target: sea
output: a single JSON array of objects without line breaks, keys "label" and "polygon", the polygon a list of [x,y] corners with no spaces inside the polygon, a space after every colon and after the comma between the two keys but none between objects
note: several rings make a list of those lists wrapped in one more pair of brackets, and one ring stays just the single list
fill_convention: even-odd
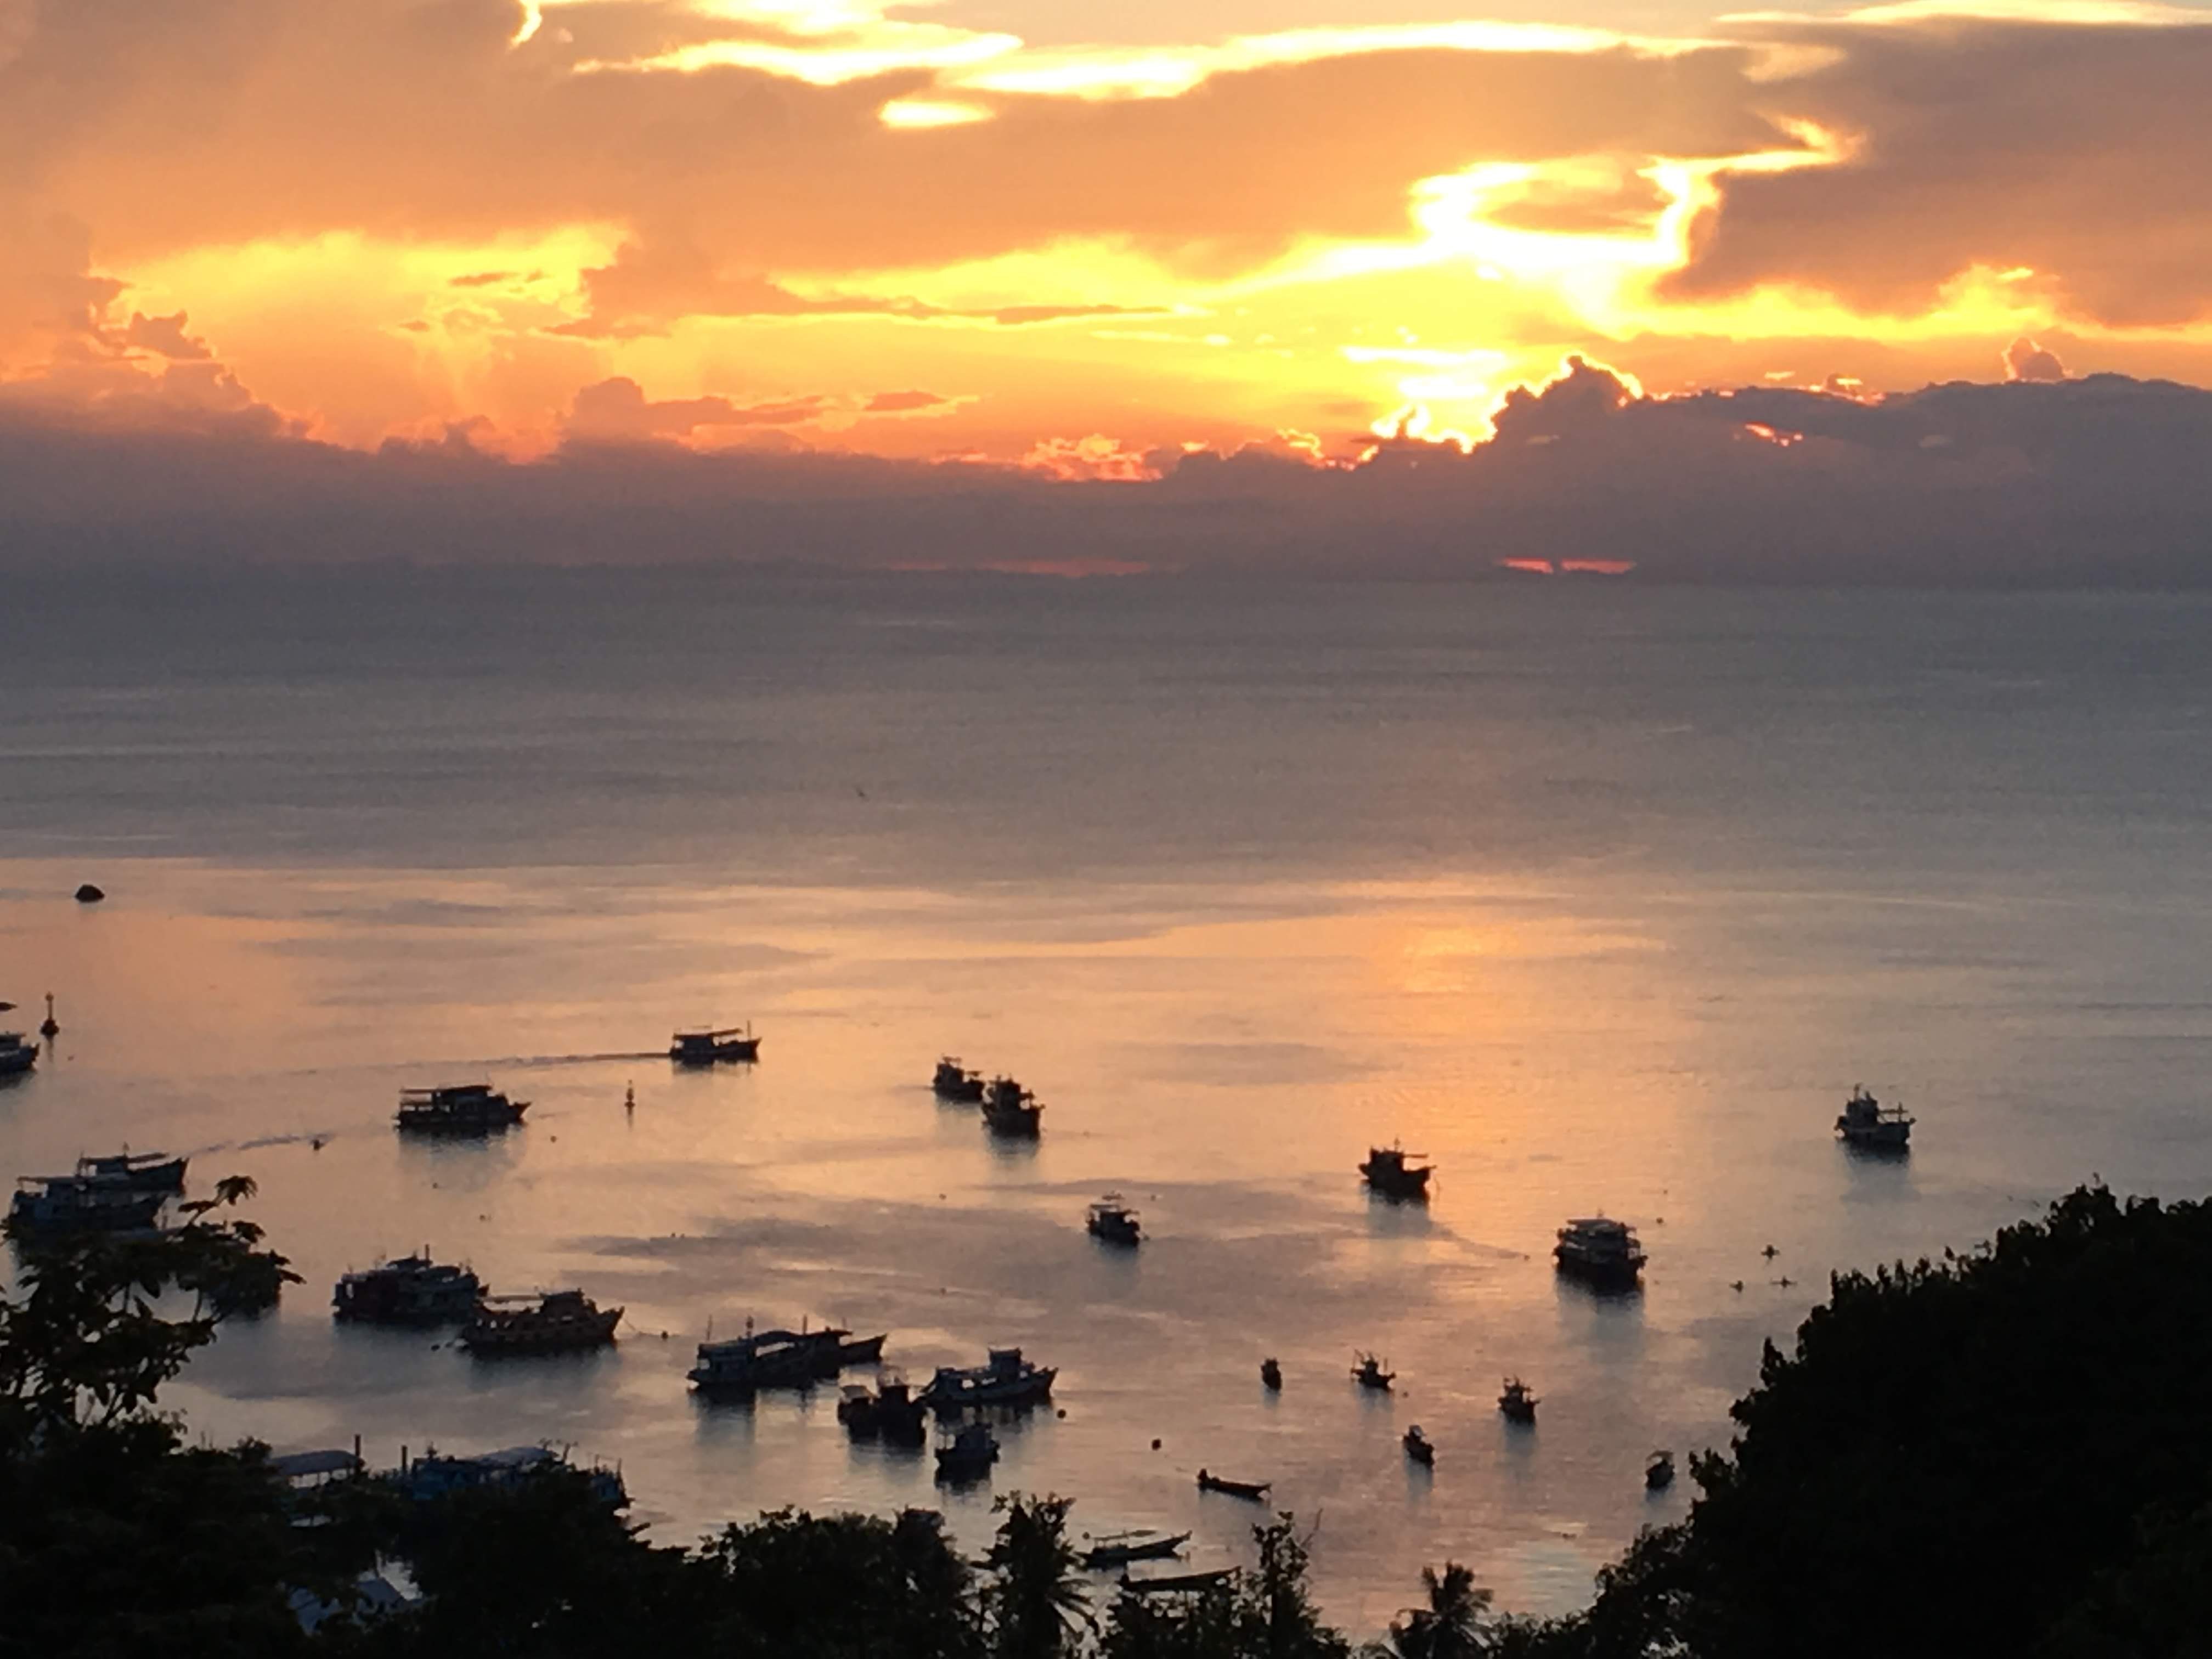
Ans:
[{"label": "sea", "polygon": [[[1510,1610],[1565,1612],[1638,1530],[1684,1515],[1692,1483],[1647,1493],[1645,1457],[1728,1445],[1731,1407],[1840,1272],[1967,1250],[2083,1181],[2177,1199],[2212,1191],[2212,604],[2193,596],[1681,590],[1545,579],[1432,585],[588,570],[391,568],[19,577],[0,611],[0,993],[29,1030],[52,993],[61,1031],[33,1076],[0,1092],[0,1169],[32,1175],[118,1148],[188,1153],[196,1191],[231,1173],[302,1279],[267,1316],[229,1325],[163,1398],[199,1438],[362,1449],[372,1464],[544,1441],[618,1468],[652,1540],[678,1545],[763,1510],[944,1509],[962,1546],[980,1552],[1006,1492],[1067,1495],[1075,1533],[1190,1531],[1189,1569],[1246,1560],[1260,1507],[1196,1489],[1197,1470],[1261,1481],[1308,1535],[1323,1611],[1364,1636],[1417,1598],[1422,1566],[1462,1560]],[[987,1484],[945,1491],[927,1452],[848,1441],[832,1386],[708,1403],[685,1383],[696,1346],[747,1323],[887,1331],[886,1364],[916,1382],[1006,1346],[1060,1370],[1053,1407],[998,1425],[1004,1455]],[[625,1310],[617,1346],[590,1356],[476,1361],[440,1334],[334,1327],[328,1299],[339,1273],[424,1247],[511,1292],[574,1286]],[[531,1102],[525,1127],[476,1142],[403,1139],[392,1118],[402,1087],[477,1079]],[[1650,1256],[1640,1293],[1602,1297],[1556,1276],[1550,1251],[1563,1221],[1600,1213],[1633,1224]],[[1037,1141],[1006,1144],[928,1088],[940,1054],[1030,1085],[1046,1105]],[[1908,1158],[1855,1156],[1832,1126],[1858,1084],[1917,1117]],[[1371,1198],[1356,1166],[1392,1142],[1435,1161],[1425,1206]],[[672,1069],[672,1030],[752,1023],[757,1065]],[[1142,1212],[1135,1252],[1086,1236],[1085,1206],[1112,1190]],[[1495,1408],[1508,1375],[1541,1397],[1531,1429]],[[1397,1374],[1388,1395],[1351,1381],[1363,1352]],[[1400,1449],[1415,1423],[1438,1448],[1431,1471]]]}]

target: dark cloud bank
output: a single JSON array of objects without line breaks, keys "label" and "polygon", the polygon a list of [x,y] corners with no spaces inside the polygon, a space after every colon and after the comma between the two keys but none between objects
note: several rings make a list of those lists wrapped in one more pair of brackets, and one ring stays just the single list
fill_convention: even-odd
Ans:
[{"label": "dark cloud bank", "polygon": [[1279,447],[1158,457],[1149,483],[1060,483],[1012,467],[805,453],[696,453],[668,441],[572,441],[548,459],[520,465],[479,453],[466,436],[362,453],[303,440],[258,410],[181,416],[161,428],[107,426],[0,402],[0,562],[13,569],[343,562],[647,563],[696,562],[871,568],[1114,565],[1229,573],[1443,577],[1496,573],[1507,560],[1632,562],[1634,580],[1959,586],[2212,586],[2212,391],[2113,375],[1938,386],[1875,401],[1794,389],[1752,387],[1666,399],[1634,398],[1607,371],[1580,363],[1564,379],[1510,399],[1494,440],[1472,453],[1393,441],[1356,469],[1315,469]]}]

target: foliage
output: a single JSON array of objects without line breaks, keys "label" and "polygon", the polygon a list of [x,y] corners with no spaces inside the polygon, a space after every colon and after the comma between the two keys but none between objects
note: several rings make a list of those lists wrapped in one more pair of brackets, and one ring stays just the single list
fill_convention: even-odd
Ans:
[{"label": "foliage", "polygon": [[892,1521],[851,1514],[820,1518],[786,1509],[764,1515],[750,1526],[731,1525],[703,1544],[700,1559],[716,1581],[714,1652],[737,1659],[750,1655],[790,1659],[863,1659],[893,1652],[907,1659],[974,1659],[981,1652],[981,1634],[972,1597],[972,1572],[945,1540],[939,1515],[908,1509]]},{"label": "foliage", "polygon": [[1050,1659],[1073,1651],[1079,1632],[1090,1625],[1087,1588],[1082,1581],[1077,1553],[1066,1536],[1066,1521],[1073,1501],[1053,1496],[1036,1498],[1017,1493],[998,1498],[993,1507],[1005,1516],[986,1561],[992,1576],[983,1595],[991,1632],[991,1651],[1001,1659]]},{"label": "foliage", "polygon": [[1113,1604],[1101,1645],[1101,1659],[1346,1659],[1352,1649],[1344,1636],[1322,1623],[1306,1588],[1310,1554],[1291,1515],[1253,1528],[1258,1559],[1255,1568],[1238,1571],[1230,1582],[1200,1594],[1152,1599],[1124,1591]]},{"label": "foliage", "polygon": [[1483,1622],[1492,1599],[1492,1591],[1475,1586],[1473,1571],[1458,1562],[1448,1562],[1442,1575],[1425,1566],[1421,1574],[1428,1605],[1412,1609],[1389,1627],[1389,1650],[1399,1659],[1474,1659],[1490,1650]]}]

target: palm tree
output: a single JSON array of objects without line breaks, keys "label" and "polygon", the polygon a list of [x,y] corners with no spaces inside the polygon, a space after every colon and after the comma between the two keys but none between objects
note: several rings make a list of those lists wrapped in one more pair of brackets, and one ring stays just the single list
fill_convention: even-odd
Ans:
[{"label": "palm tree", "polygon": [[1472,1571],[1460,1563],[1448,1561],[1442,1575],[1425,1566],[1421,1575],[1429,1605],[1409,1611],[1389,1627],[1389,1648],[1401,1659],[1475,1659],[1487,1650],[1488,1643],[1481,1623],[1492,1601],[1492,1591],[1475,1585]]},{"label": "palm tree", "polygon": [[1074,1651],[1078,1632],[1091,1625],[1086,1588],[1080,1577],[1078,1555],[1065,1536],[1066,1517],[1073,1500],[1055,1497],[1030,1498],[1016,1493],[999,1499],[994,1507],[1006,1516],[985,1563],[994,1577],[985,1597],[993,1617],[994,1648],[1000,1659],[1058,1659]]}]

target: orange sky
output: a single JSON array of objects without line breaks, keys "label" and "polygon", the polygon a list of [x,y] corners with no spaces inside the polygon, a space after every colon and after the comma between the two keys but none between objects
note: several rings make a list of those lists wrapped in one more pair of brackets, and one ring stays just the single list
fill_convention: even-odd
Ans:
[{"label": "orange sky", "polygon": [[817,0],[0,0],[0,398],[138,411],[265,405],[312,435],[359,447],[470,422],[480,447],[535,454],[573,432],[605,439],[1022,459],[1059,474],[1116,476],[1147,449],[1294,435],[1342,454],[1370,428],[1482,434],[1504,392],[1584,352],[1655,391],[1848,377],[1881,389],[2002,375],[2008,345],[2037,340],[2065,367],[2212,380],[2212,13],[2099,0],[1969,0],[1843,14],[1715,17],[1604,12],[1535,22],[1433,4],[1319,6],[1311,0],[1137,8],[1104,44],[1069,38],[1066,7]]}]

